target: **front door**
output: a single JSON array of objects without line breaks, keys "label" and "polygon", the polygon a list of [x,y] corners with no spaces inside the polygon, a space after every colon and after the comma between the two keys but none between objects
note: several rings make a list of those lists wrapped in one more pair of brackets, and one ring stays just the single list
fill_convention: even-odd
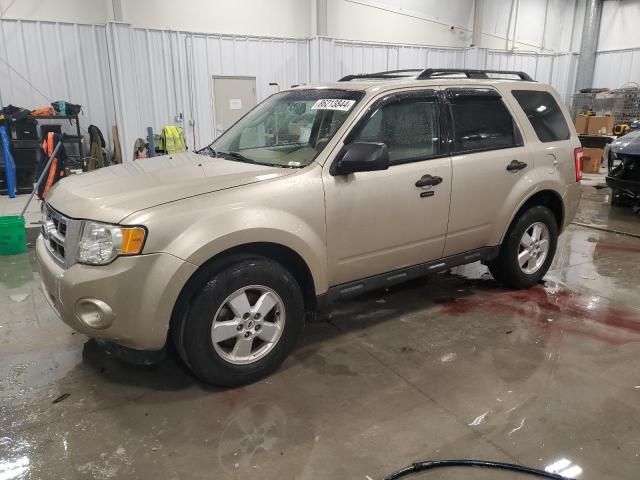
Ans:
[{"label": "front door", "polygon": [[[391,166],[388,170],[335,176],[330,175],[330,161],[325,164],[323,176],[325,186],[328,257],[331,286],[440,258],[443,251],[448,220],[451,183],[451,167],[450,158],[442,154],[438,102],[435,90],[428,90],[387,96],[375,102],[365,117],[358,123],[347,137],[345,143],[358,142],[382,142],[388,146]],[[425,183],[437,184],[419,186]]]},{"label": "front door", "polygon": [[237,77],[213,76],[214,113],[215,136],[218,137],[256,105],[256,79],[253,77]]}]

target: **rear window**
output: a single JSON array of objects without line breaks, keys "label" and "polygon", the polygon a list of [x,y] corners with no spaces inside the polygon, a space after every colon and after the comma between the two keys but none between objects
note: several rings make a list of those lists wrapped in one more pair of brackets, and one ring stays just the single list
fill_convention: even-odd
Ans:
[{"label": "rear window", "polygon": [[479,151],[508,148],[522,145],[522,139],[513,119],[498,93],[492,90],[484,89],[447,89],[447,94],[451,115],[453,131],[453,148],[455,153]]},{"label": "rear window", "polygon": [[570,131],[564,116],[559,106],[551,94],[543,91],[515,90],[511,92],[520,105],[527,116],[537,136],[541,142],[549,142],[570,139]]}]

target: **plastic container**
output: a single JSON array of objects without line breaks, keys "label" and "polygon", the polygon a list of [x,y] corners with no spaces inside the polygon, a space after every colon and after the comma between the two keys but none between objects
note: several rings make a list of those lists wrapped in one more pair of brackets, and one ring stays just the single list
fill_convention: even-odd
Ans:
[{"label": "plastic container", "polygon": [[24,218],[20,216],[0,216],[0,256],[11,255],[27,252],[25,223]]}]

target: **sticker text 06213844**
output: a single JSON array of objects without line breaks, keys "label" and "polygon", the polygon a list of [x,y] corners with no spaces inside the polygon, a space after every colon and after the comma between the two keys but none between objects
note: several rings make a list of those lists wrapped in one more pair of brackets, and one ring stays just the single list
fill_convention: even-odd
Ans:
[{"label": "sticker text 06213844", "polygon": [[311,110],[330,110],[349,111],[354,104],[355,104],[355,100],[343,99],[320,99],[312,106]]}]

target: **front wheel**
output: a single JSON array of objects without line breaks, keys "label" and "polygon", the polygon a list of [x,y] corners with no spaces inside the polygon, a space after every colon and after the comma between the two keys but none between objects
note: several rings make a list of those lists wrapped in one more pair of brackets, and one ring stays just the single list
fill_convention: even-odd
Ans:
[{"label": "front wheel", "polygon": [[610,194],[609,201],[610,206],[619,206],[622,204],[620,192],[619,190],[611,188]]},{"label": "front wheel", "polygon": [[557,246],[558,230],[556,219],[552,212],[545,206],[535,206],[523,213],[512,225],[506,235],[497,258],[488,263],[490,272],[497,281],[510,288],[527,288],[539,282],[547,272],[553,260]]},{"label": "front wheel", "polygon": [[251,383],[273,372],[284,360],[293,347],[302,330],[304,319],[304,308],[301,290],[292,274],[275,261],[261,257],[243,259],[210,274],[204,273],[194,287],[190,301],[186,304],[177,325],[174,338],[182,358],[196,375],[204,382],[220,386],[231,387]]}]

